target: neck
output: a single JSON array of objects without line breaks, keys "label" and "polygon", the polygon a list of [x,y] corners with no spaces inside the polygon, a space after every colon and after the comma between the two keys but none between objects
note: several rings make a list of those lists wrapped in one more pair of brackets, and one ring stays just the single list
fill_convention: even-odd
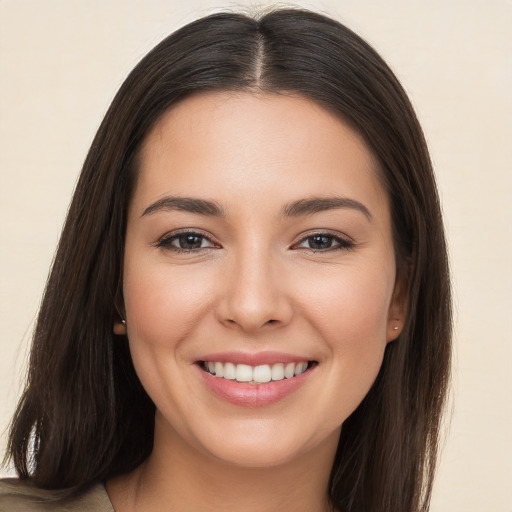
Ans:
[{"label": "neck", "polygon": [[174,439],[167,435],[164,443],[159,437],[158,425],[155,434],[155,448],[149,459],[132,473],[118,477],[107,482],[107,488],[116,512],[155,510],[185,512],[190,510],[236,512],[243,508],[244,512],[273,512],[277,510],[300,512],[327,512],[331,510],[328,498],[328,483],[339,432],[334,432],[322,445],[315,448],[314,453],[304,453],[290,461],[272,467],[243,467],[218,460],[185,443],[176,435]]}]

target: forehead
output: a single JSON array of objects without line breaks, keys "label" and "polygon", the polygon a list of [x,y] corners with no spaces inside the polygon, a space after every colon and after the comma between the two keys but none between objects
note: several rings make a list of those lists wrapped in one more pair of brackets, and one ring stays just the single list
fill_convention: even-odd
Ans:
[{"label": "forehead", "polygon": [[227,202],[245,201],[253,205],[264,198],[266,203],[297,199],[310,195],[324,195],[337,194],[372,203],[387,201],[386,195],[380,183],[378,163],[359,134],[339,118],[311,100],[295,95],[214,92],[197,94],[186,99],[170,109],[163,115],[148,134],[141,149],[139,181],[134,200],[153,200],[167,194],[205,196],[214,197]]}]

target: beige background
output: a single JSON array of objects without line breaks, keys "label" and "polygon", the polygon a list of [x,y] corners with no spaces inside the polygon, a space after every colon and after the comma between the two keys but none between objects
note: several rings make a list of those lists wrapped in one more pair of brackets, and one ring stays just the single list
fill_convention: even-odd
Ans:
[{"label": "beige background", "polygon": [[[456,342],[453,416],[434,493],[432,512],[512,512],[512,299],[512,206],[512,170],[510,154],[512,107],[512,0],[349,1],[325,1],[298,2],[303,6],[329,13],[352,27],[378,49],[398,75],[412,99],[425,130],[436,168],[445,214],[452,261],[456,316]],[[0,0],[0,428],[2,453],[5,448],[5,430],[20,387],[32,325],[68,203],[80,166],[96,129],[112,97],[131,67],[165,35],[187,22],[219,8],[255,4],[241,1],[236,4],[204,0],[109,0]]]}]

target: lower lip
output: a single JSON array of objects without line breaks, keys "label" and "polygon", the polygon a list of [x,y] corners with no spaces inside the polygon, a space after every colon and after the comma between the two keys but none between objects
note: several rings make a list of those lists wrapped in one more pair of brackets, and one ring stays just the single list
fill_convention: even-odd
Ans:
[{"label": "lower lip", "polygon": [[260,407],[272,404],[282,400],[297,390],[307,381],[315,367],[310,368],[300,375],[287,379],[260,384],[251,384],[241,383],[237,381],[216,377],[200,368],[199,365],[197,367],[207,387],[217,396],[221,399],[236,405],[248,407]]}]

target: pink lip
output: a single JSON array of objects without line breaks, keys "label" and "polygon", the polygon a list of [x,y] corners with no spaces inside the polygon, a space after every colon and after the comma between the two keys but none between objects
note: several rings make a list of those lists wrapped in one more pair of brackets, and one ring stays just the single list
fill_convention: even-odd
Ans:
[{"label": "pink lip", "polygon": [[216,396],[235,405],[247,407],[261,407],[275,403],[290,395],[306,382],[316,367],[310,368],[305,372],[297,376],[287,379],[261,384],[248,384],[217,377],[202,369],[199,364],[194,366],[196,366],[204,383]]},{"label": "pink lip", "polygon": [[230,362],[237,364],[246,364],[252,366],[256,366],[266,364],[285,363],[289,363],[293,362],[297,363],[310,361],[311,358],[285,353],[266,351],[256,353],[234,352],[211,353],[200,358],[200,361],[219,362],[223,363]]}]

